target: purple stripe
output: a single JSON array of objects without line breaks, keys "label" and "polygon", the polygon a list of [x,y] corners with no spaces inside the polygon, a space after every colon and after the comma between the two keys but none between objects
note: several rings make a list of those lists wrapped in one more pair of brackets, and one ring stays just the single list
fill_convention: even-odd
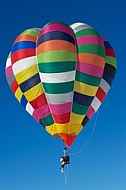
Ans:
[{"label": "purple stripe", "polygon": [[53,105],[55,104],[49,104],[50,109],[53,114],[61,115],[64,114],[71,112],[71,108],[72,104],[70,101],[69,103],[61,104]]},{"label": "purple stripe", "polygon": [[42,30],[41,31],[39,34],[38,38],[39,38],[46,33],[54,31],[59,31],[64,32],[68,34],[74,38],[74,33],[72,33],[70,29],[65,26],[58,24],[53,24],[51,25],[50,25],[46,27]]},{"label": "purple stripe", "polygon": [[104,47],[104,44],[102,39],[100,38],[102,37],[91,35],[89,36],[84,36],[77,38],[77,43],[78,45],[87,44],[96,44],[101,46]]},{"label": "purple stripe", "polygon": [[101,68],[87,63],[83,63],[77,62],[77,71],[79,71],[86,74],[97,77],[102,77],[103,73],[104,70]]},{"label": "purple stripe", "polygon": [[36,120],[39,122],[40,119],[45,117],[50,114],[50,110],[49,109],[48,104],[45,104],[45,105],[40,108],[39,108],[35,110],[34,109],[33,116],[35,119]]}]

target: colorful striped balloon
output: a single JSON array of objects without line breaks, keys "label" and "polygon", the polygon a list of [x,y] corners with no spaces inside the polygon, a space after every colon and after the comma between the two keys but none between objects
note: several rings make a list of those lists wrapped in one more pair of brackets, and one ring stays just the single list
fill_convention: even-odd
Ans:
[{"label": "colorful striped balloon", "polygon": [[46,131],[52,135],[61,138],[68,147],[71,146],[79,133],[99,108],[107,94],[110,88],[116,72],[116,60],[114,51],[110,44],[92,27],[83,23],[75,23],[70,26],[62,22],[56,21],[58,22],[51,22],[44,26],[42,29],[36,28],[26,30],[18,36],[14,43],[6,64],[6,74],[7,80],[11,89],[20,103],[21,103],[28,113],[33,116],[36,120],[38,122],[45,127]]}]

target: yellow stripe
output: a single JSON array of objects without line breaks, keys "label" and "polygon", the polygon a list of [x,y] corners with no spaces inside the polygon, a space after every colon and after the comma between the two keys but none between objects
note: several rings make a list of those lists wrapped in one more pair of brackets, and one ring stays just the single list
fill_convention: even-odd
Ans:
[{"label": "yellow stripe", "polygon": [[20,103],[20,101],[21,99],[23,94],[20,88],[21,87],[18,87],[15,93],[15,96]]},{"label": "yellow stripe", "polygon": [[34,65],[22,71],[15,76],[17,77],[15,77],[18,83],[19,84],[20,84],[33,76],[38,73],[38,70],[36,65]]},{"label": "yellow stripe", "polygon": [[79,132],[80,134],[80,132],[83,128],[84,127],[80,124],[76,124],[72,123],[70,125],[70,134],[74,133],[72,132],[75,131],[75,133],[77,136]]},{"label": "yellow stripe", "polygon": [[57,136],[58,133],[57,128],[55,124],[53,124],[49,126],[46,126],[46,131],[50,134],[54,136],[55,134]]},{"label": "yellow stripe", "polygon": [[74,89],[75,91],[85,95],[91,96],[95,96],[95,95],[97,91],[98,87],[92,86],[81,82],[75,81],[75,85]]},{"label": "yellow stripe", "polygon": [[59,124],[55,123],[55,124],[48,126],[46,126],[46,131],[52,135],[55,136],[61,136],[58,134],[73,134],[77,135],[83,128],[84,127],[80,124],[67,123],[65,124]]},{"label": "yellow stripe", "polygon": [[29,102],[35,99],[43,93],[43,91],[42,84],[40,83],[30,89],[23,94],[27,97],[26,98]]},{"label": "yellow stripe", "polygon": [[80,115],[73,113],[71,115],[71,121],[70,119],[71,123],[79,124],[82,123],[83,119],[84,119],[85,115]]}]

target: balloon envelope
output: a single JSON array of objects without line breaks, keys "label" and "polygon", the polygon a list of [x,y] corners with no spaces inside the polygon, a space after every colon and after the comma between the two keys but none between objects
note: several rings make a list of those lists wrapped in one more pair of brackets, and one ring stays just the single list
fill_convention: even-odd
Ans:
[{"label": "balloon envelope", "polygon": [[18,36],[13,45],[6,63],[6,76],[10,87],[16,97],[30,115],[38,122],[43,125],[47,132],[54,136],[61,138],[68,147],[70,147],[79,133],[99,108],[107,94],[110,88],[116,72],[116,60],[114,51],[110,44],[92,27],[83,23],[75,23],[70,26],[62,22],[50,22],[41,29],[35,28],[26,30]]}]

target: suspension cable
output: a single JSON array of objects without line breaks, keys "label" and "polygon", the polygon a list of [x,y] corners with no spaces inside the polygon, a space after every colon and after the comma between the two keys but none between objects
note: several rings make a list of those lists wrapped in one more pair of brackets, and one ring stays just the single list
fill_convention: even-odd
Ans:
[{"label": "suspension cable", "polygon": [[81,149],[74,153],[68,155],[73,156],[80,153],[84,148],[85,150],[85,148],[88,144],[92,137],[97,123],[99,112],[98,110],[96,117],[95,122],[90,135],[87,141]]}]

